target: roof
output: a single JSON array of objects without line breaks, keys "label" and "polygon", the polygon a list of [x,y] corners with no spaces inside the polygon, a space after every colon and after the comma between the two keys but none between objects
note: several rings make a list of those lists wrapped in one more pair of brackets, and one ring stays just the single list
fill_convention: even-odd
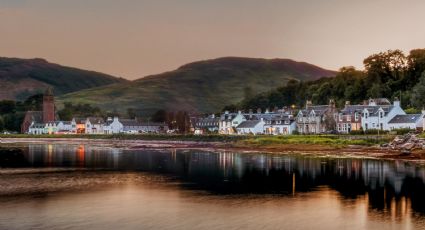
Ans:
[{"label": "roof", "polygon": [[238,125],[237,128],[254,128],[259,122],[260,124],[260,120],[249,120],[245,121]]},{"label": "roof", "polygon": [[41,123],[34,123],[34,124],[29,127],[31,128],[45,128],[45,124]]},{"label": "roof", "polygon": [[37,123],[42,123],[43,121],[43,112],[41,111],[27,111],[25,115],[25,116],[29,116],[31,121]]},{"label": "roof", "polygon": [[363,110],[364,109],[368,107],[367,105],[349,105],[345,106],[345,108],[341,110],[341,113],[344,114],[353,114],[357,112],[357,113],[361,113]]},{"label": "roof", "polygon": [[302,109],[301,111],[303,115],[303,116],[309,114],[310,114],[313,110],[315,114],[320,116],[326,113],[330,107],[328,106],[330,105],[317,105],[313,106],[309,106],[305,109]]},{"label": "roof", "polygon": [[421,114],[408,114],[406,115],[397,115],[387,123],[392,124],[409,123],[411,123],[409,124],[415,123],[421,118],[424,116]]},{"label": "roof", "polygon": [[119,122],[124,126],[141,126],[139,122],[137,120],[133,119],[119,119]]},{"label": "roof", "polygon": [[385,114],[387,114],[395,107],[393,106],[386,106],[378,105],[376,106],[366,106],[365,109],[368,110],[369,114],[369,116],[378,116],[378,111],[381,107]]},{"label": "roof", "polygon": [[87,120],[89,120],[91,124],[102,124],[104,123],[104,119],[101,117],[88,117]]}]

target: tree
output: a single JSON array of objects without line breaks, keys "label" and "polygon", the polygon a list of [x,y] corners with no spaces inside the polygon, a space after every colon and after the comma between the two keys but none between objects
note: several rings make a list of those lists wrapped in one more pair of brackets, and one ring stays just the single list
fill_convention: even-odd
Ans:
[{"label": "tree", "polygon": [[418,108],[424,108],[425,104],[425,71],[424,71],[421,76],[418,83],[413,87],[411,95],[411,101],[412,105]]},{"label": "tree", "polygon": [[162,109],[157,111],[151,116],[151,120],[154,122],[166,122],[167,120],[167,112],[164,110]]},{"label": "tree", "polygon": [[136,109],[134,108],[127,108],[127,114],[130,119],[135,119],[137,115],[136,113]]}]

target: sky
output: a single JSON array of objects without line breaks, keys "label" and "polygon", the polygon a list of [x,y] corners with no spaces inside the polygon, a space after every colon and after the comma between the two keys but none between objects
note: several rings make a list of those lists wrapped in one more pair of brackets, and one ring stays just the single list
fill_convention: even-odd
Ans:
[{"label": "sky", "polygon": [[390,49],[400,49],[407,53],[413,48],[425,48],[425,1],[421,0],[0,0],[0,57],[43,58],[54,63],[107,73],[115,76],[134,79],[171,70],[190,62],[227,56],[234,56],[264,58],[286,58],[308,62],[329,69],[336,70],[343,66],[354,66],[362,70],[362,60],[371,54]]}]

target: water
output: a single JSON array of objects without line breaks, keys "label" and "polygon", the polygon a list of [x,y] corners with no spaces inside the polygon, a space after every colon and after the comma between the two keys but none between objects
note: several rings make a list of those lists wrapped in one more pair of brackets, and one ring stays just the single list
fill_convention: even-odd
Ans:
[{"label": "water", "polygon": [[413,163],[367,159],[357,159],[285,154],[254,154],[223,151],[156,149],[125,149],[108,146],[83,144],[2,144],[0,148],[0,229],[425,229],[425,167]]}]

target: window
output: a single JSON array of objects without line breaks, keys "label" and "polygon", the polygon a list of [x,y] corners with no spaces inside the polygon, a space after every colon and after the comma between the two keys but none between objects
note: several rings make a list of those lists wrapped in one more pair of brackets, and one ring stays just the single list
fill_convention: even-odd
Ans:
[{"label": "window", "polygon": [[347,121],[350,122],[351,122],[351,115],[348,115],[347,117]]},{"label": "window", "polygon": [[358,113],[356,111],[355,116],[355,121],[358,121]]}]

